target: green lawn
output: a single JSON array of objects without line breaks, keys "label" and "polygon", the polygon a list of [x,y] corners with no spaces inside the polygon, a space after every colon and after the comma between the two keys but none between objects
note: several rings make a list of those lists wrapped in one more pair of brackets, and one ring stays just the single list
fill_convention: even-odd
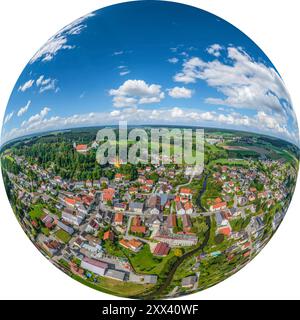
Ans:
[{"label": "green lawn", "polygon": [[65,243],[68,243],[70,241],[71,237],[67,232],[61,229],[60,228],[57,232],[56,230],[55,236],[61,241]]},{"label": "green lawn", "polygon": [[126,250],[126,254],[134,268],[137,273],[152,274],[156,274],[160,276],[164,269],[167,263],[174,256],[173,249],[169,252],[168,256],[164,257],[156,257],[150,252],[150,248],[148,244],[146,244],[138,253],[134,254],[125,249]]},{"label": "green lawn", "polygon": [[122,258],[126,257],[123,251],[119,245],[117,243],[106,240],[104,243],[103,248],[104,246],[105,251],[109,254],[113,256],[116,256]]},{"label": "green lawn", "polygon": [[5,155],[4,157],[9,160],[13,162],[15,162],[15,160],[12,156],[8,155]]},{"label": "green lawn", "polygon": [[44,215],[43,209],[43,205],[39,204],[37,204],[32,206],[32,210],[29,213],[30,216],[32,220],[36,220],[42,218],[40,217]]},{"label": "green lawn", "polygon": [[208,166],[211,168],[212,166],[217,164],[219,165],[236,166],[246,166],[246,168],[249,164],[250,163],[246,160],[240,159],[225,159],[219,158],[221,159],[218,159],[210,161]]},{"label": "green lawn", "polygon": [[49,236],[50,234],[50,233],[49,229],[44,227],[45,228],[41,228],[41,230],[44,235]]},{"label": "green lawn", "polygon": [[103,277],[98,277],[99,281],[99,283],[94,283],[84,279],[76,275],[71,276],[76,280],[92,288],[106,293],[124,297],[129,297],[139,295],[147,291],[153,287],[153,285],[147,285],[137,284],[129,282],[123,282]]}]

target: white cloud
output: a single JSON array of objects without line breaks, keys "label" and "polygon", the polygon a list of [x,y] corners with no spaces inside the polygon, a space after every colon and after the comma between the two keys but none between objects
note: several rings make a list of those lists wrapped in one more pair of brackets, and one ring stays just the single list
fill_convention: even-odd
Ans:
[{"label": "white cloud", "polygon": [[31,88],[34,83],[34,80],[31,79],[29,80],[19,87],[18,91],[20,91],[24,92],[28,89]]},{"label": "white cloud", "polygon": [[119,116],[121,112],[119,110],[115,110],[111,112],[110,115],[114,117]]},{"label": "white cloud", "polygon": [[119,72],[120,76],[124,76],[130,73],[131,72],[128,68],[128,67],[124,65],[121,65],[116,68],[120,70]]},{"label": "white cloud", "polygon": [[39,86],[41,86],[43,84],[44,80],[44,75],[41,75],[36,81],[36,85]]},{"label": "white cloud", "polygon": [[124,51],[116,51],[111,55],[116,56],[124,54]]},{"label": "white cloud", "polygon": [[279,137],[284,138],[295,143],[299,142],[297,132],[292,132],[288,129],[287,124],[282,117],[271,116],[261,110],[252,116],[246,115],[236,112],[205,111],[205,112],[193,109],[179,108],[178,107],[163,109],[143,109],[135,106],[120,109],[109,112],[78,114],[65,117],[53,116],[49,118],[46,117],[51,109],[45,108],[37,114],[22,123],[21,127],[12,129],[10,132],[5,132],[3,139],[5,141],[28,134],[50,130],[57,130],[74,127],[98,125],[109,125],[116,124],[123,119],[134,125],[139,124],[181,125],[204,126],[208,126],[238,129],[249,131],[259,132]]},{"label": "white cloud", "polygon": [[161,90],[161,86],[156,84],[148,85],[145,81],[141,80],[127,80],[117,89],[111,89],[109,92],[110,96],[113,96],[113,103],[115,107],[132,107],[141,104],[158,103],[164,98],[164,94]]},{"label": "white cloud", "polygon": [[129,74],[131,72],[128,70],[124,71],[122,71],[119,73],[121,77],[122,76]]},{"label": "white cloud", "polygon": [[222,54],[221,53],[220,51],[224,48],[220,45],[218,44],[215,44],[211,45],[211,46],[207,48],[207,52],[212,55],[216,57],[218,57]]},{"label": "white cloud", "polygon": [[291,104],[289,95],[282,80],[278,74],[274,69],[254,60],[240,48],[229,47],[227,50],[227,57],[228,65],[217,60],[206,62],[196,56],[185,62],[181,71],[174,76],[175,82],[194,83],[198,80],[203,80],[211,87],[215,88],[225,98],[208,97],[206,100],[207,103],[218,105],[224,105],[236,108],[261,109],[265,111],[273,111],[283,113],[288,113],[291,109]]},{"label": "white cloud", "polygon": [[8,123],[10,121],[14,114],[14,111],[10,112],[12,113],[7,114],[4,120],[4,124]]},{"label": "white cloud", "polygon": [[184,51],[179,54],[182,56],[187,57],[190,55],[186,52]]},{"label": "white cloud", "polygon": [[184,87],[175,87],[171,89],[169,89],[167,90],[170,97],[178,99],[181,98],[191,98],[192,96],[192,90],[188,89]]},{"label": "white cloud", "polygon": [[131,97],[119,96],[114,96],[113,100],[113,104],[114,106],[119,108],[124,107],[132,107],[137,105],[138,101],[137,99]]},{"label": "white cloud", "polygon": [[45,45],[40,48],[32,58],[30,61],[31,64],[39,60],[45,62],[50,61],[56,56],[59,51],[64,50],[68,50],[76,48],[68,44],[68,36],[72,36],[80,34],[85,27],[86,29],[86,24],[83,22],[94,15],[93,13],[87,15],[76,20],[67,26],[62,29],[55,35],[48,40]]},{"label": "white cloud", "polygon": [[43,76],[42,74],[36,81],[32,79],[30,80],[29,80],[19,87],[18,91],[20,91],[24,92],[33,86],[34,82],[38,88],[39,86],[39,92],[41,93],[45,91],[52,90],[56,92],[60,89],[57,86],[57,79],[45,78],[44,74]]},{"label": "white cloud", "polygon": [[48,113],[51,109],[47,107],[45,107],[41,110],[40,115],[43,119]]},{"label": "white cloud", "polygon": [[284,120],[284,118],[276,116],[271,116],[263,111],[259,111],[255,117],[256,118],[258,123],[263,127],[263,126],[268,129],[274,131],[281,133],[288,134],[289,131],[287,127],[287,123]]},{"label": "white cloud", "polygon": [[177,107],[176,107],[172,109],[171,112],[171,117],[174,118],[182,117],[184,114],[183,110]]},{"label": "white cloud", "polygon": [[173,58],[169,58],[168,61],[168,62],[172,64],[176,64],[179,60],[178,58],[174,57]]},{"label": "white cloud", "polygon": [[46,91],[47,91],[51,90],[56,92],[60,89],[57,86],[57,79],[46,78],[44,77],[46,76],[42,75],[36,80],[36,84],[38,88],[39,86],[39,92],[42,93]]},{"label": "white cloud", "polygon": [[25,106],[20,108],[18,112],[17,111],[17,116],[19,117],[26,113],[27,112],[29,107],[31,103],[31,100],[29,100]]},{"label": "white cloud", "polygon": [[204,61],[203,62],[200,58],[194,57],[183,63],[183,67],[182,71],[178,73],[173,77],[174,81],[178,82],[189,83],[195,83],[197,79],[200,79],[200,75],[202,68],[206,65]]},{"label": "white cloud", "polygon": [[49,39],[47,43],[40,49],[35,54],[30,61],[31,64],[39,60],[42,60],[43,62],[47,62],[52,60],[60,50],[64,50],[68,49],[69,50],[74,48],[74,46],[68,45],[67,44],[67,37],[62,35],[58,35]]},{"label": "white cloud", "polygon": [[32,130],[38,128],[40,128],[42,120],[45,118],[51,109],[47,107],[44,107],[40,112],[30,117],[29,119],[22,122],[21,127],[26,129],[27,130],[31,129]]},{"label": "white cloud", "polygon": [[119,69],[119,75],[121,76],[125,76],[125,75],[130,73],[131,72],[128,68],[127,66],[121,65],[122,66],[118,66],[117,69]]}]

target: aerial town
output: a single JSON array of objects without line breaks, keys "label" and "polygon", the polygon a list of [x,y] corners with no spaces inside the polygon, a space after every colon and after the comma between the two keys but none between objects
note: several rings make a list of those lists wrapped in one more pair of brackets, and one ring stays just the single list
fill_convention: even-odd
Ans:
[{"label": "aerial town", "polygon": [[205,289],[223,280],[243,267],[265,246],[281,222],[291,200],[298,170],[298,150],[294,145],[280,141],[283,146],[273,145],[271,139],[246,133],[210,131],[205,131],[205,166],[195,174],[188,165],[140,164],[136,166],[118,163],[101,167],[95,161],[96,143],[94,139],[95,133],[91,128],[36,136],[13,142],[1,149],[2,170],[7,193],[17,218],[34,245],[56,266],[75,279],[95,289],[116,295],[143,299],[172,297]]}]

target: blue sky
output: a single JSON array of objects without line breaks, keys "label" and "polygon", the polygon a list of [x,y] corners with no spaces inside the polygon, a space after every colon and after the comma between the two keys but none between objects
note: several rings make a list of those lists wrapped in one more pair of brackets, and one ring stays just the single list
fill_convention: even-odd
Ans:
[{"label": "blue sky", "polygon": [[260,49],[246,36],[233,26],[221,19],[204,11],[189,6],[163,1],[136,1],[104,8],[79,19],[62,29],[37,51],[23,71],[15,86],[6,110],[2,132],[2,142],[18,137],[37,132],[90,125],[117,124],[119,120],[127,120],[129,124],[183,124],[236,129],[263,133],[282,138],[298,144],[299,138],[297,123],[288,92],[273,65]]}]

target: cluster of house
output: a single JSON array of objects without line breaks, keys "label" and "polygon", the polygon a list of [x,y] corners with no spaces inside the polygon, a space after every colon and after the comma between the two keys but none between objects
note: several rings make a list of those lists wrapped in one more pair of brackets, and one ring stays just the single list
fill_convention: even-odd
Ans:
[{"label": "cluster of house", "polygon": [[[44,169],[28,163],[24,157],[15,157],[16,161],[26,169],[16,175],[8,173],[20,201],[27,208],[36,203],[44,204],[43,213],[38,220],[31,218],[25,209],[25,216],[22,222],[24,227],[32,237],[41,226],[49,232],[39,233],[37,237],[37,244],[58,261],[64,259],[73,273],[86,277],[86,271],[102,276],[121,281],[131,281],[139,283],[156,283],[157,275],[138,275],[134,273],[128,260],[106,253],[105,243],[109,241],[137,254],[145,245],[149,245],[153,256],[166,257],[172,248],[194,246],[198,243],[198,236],[193,231],[193,216],[199,214],[193,204],[193,191],[186,186],[175,190],[172,181],[179,174],[185,173],[161,165],[140,167],[136,181],[129,181],[124,174],[117,171],[112,181],[106,177],[93,181],[67,181],[53,174],[50,169]],[[207,207],[215,219],[218,233],[236,240],[235,244],[227,250],[229,257],[238,248],[242,248],[245,256],[250,255],[251,250],[260,250],[265,245],[263,241],[250,242],[248,236],[261,240],[263,236],[265,212],[256,215],[258,200],[270,208],[276,203],[284,201],[289,191],[284,179],[287,173],[279,161],[261,160],[260,166],[273,171],[271,180],[265,170],[258,169],[256,163],[249,161],[249,167],[233,166],[216,166],[212,176],[215,183],[222,186],[220,196],[207,200]],[[244,218],[252,213],[248,231],[233,232],[230,222],[240,217]],[[193,287],[197,281],[197,276],[190,276],[182,280],[182,287]],[[284,209],[275,215],[272,226],[275,231],[284,216]],[[89,151],[89,146],[75,143],[73,148],[78,152],[84,154]],[[29,171],[34,171],[40,178],[38,182],[28,178]],[[62,230],[68,237],[66,242],[57,236],[57,230]],[[259,190],[253,185],[254,180],[264,187]],[[155,172],[159,178],[155,181],[149,177]],[[106,230],[100,239],[98,235],[102,229]],[[81,264],[74,262],[74,256]],[[215,144],[213,137],[210,143]]]},{"label": "cluster of house", "polygon": [[[67,261],[72,272],[82,276],[87,275],[82,270],[86,270],[100,275],[124,281],[133,281],[141,283],[155,283],[156,276],[152,275],[151,280],[136,274],[131,270],[129,262],[107,254],[104,244],[107,241],[118,243],[121,247],[136,253],[140,251],[146,243],[151,244],[151,251],[154,256],[163,257],[168,255],[172,247],[196,245],[198,240],[197,236],[191,232],[192,226],[192,220],[190,216],[194,211],[192,200],[192,191],[188,188],[182,188],[174,194],[170,179],[164,178],[166,176],[175,178],[175,171],[158,166],[154,169],[160,177],[156,183],[147,176],[154,170],[150,167],[140,168],[138,172],[138,178],[134,181],[127,181],[124,174],[116,173],[112,182],[104,176],[98,181],[67,181],[58,176],[53,175],[51,171],[34,166],[27,163],[26,171],[33,170],[41,177],[40,181],[33,186],[27,184],[29,180],[25,173],[20,173],[18,177],[13,175],[21,200],[26,200],[26,204],[29,208],[33,202],[46,204],[43,209],[43,215],[39,218],[39,222],[27,216],[27,227],[34,228],[39,231],[41,226],[49,230],[49,234],[38,234],[36,243],[56,261],[63,259]],[[70,240],[66,243],[56,236],[58,230],[62,230],[69,235]],[[88,147],[84,145],[73,145],[76,150],[83,153],[88,152]],[[99,231],[104,228],[108,229],[104,233],[102,239],[97,236]],[[74,265],[73,258],[75,257],[81,261],[80,265]],[[178,223],[181,219],[182,230],[178,230]],[[24,163],[25,159],[23,158],[18,160]],[[27,191],[34,188],[34,192]],[[123,197],[119,199],[122,192]]]},{"label": "cluster of house", "polygon": [[[209,210],[214,214],[217,228],[215,233],[238,240],[239,248],[245,250],[244,255],[245,257],[250,255],[250,245],[249,238],[255,239],[251,245],[253,251],[260,251],[267,239],[264,236],[265,223],[264,218],[268,213],[274,204],[281,204],[282,209],[276,211],[272,221],[272,227],[275,231],[284,217],[284,212],[283,208],[287,206],[282,199],[288,199],[289,189],[285,178],[287,173],[285,167],[281,161],[277,160],[260,160],[258,169],[257,162],[253,162],[249,161],[249,167],[235,166],[216,166],[213,175],[214,182],[222,187],[219,197],[208,200]],[[246,219],[249,215],[251,218],[246,231],[234,232],[231,226],[231,221],[240,218]],[[258,203],[265,210],[257,210]],[[254,183],[260,185],[259,191]],[[233,247],[229,248],[235,251],[238,247]],[[272,178],[268,175],[271,169]]]}]

